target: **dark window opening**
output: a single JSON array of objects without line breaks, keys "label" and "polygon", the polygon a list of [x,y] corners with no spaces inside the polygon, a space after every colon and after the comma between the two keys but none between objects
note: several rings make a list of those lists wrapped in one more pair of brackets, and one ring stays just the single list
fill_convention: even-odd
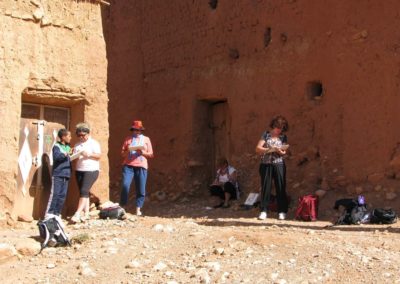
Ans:
[{"label": "dark window opening", "polygon": [[239,51],[236,49],[230,49],[229,52],[229,57],[233,59],[238,59],[240,56]]},{"label": "dark window opening", "polygon": [[324,91],[322,83],[319,81],[312,81],[314,82],[309,82],[307,87],[308,91],[308,95],[309,99],[315,100],[319,100],[322,98]]},{"label": "dark window opening", "polygon": [[272,39],[271,32],[271,27],[267,27],[264,34],[264,47],[267,47],[270,43]]},{"label": "dark window opening", "polygon": [[209,0],[209,4],[211,8],[211,9],[215,10],[216,9],[218,4],[218,0]]}]

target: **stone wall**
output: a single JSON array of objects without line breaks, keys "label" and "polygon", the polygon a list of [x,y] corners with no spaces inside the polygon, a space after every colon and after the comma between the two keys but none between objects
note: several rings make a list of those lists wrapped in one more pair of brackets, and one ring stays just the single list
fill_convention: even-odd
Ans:
[{"label": "stone wall", "polygon": [[[115,74],[109,77],[109,85],[118,85],[117,89],[110,89],[110,97],[124,103],[113,106],[126,114],[118,115],[118,122],[126,129],[133,118],[142,118],[154,145],[155,157],[150,163],[150,194],[160,190],[168,192],[171,199],[183,192],[194,194],[205,189],[212,177],[213,144],[212,109],[215,102],[225,102],[228,109],[228,157],[239,170],[243,189],[248,192],[258,190],[258,158],[254,153],[255,145],[274,114],[283,114],[290,122],[289,140],[292,155],[288,158],[288,192],[295,196],[320,189],[327,190],[331,199],[363,193],[373,202],[398,207],[399,150],[400,132],[395,130],[400,121],[399,111],[399,32],[397,28],[400,20],[397,12],[400,5],[397,1],[303,1],[224,0],[206,1],[154,0],[150,1],[112,1],[110,16],[106,26],[120,41],[108,40],[108,57],[116,69],[130,70],[131,80],[118,81]],[[110,149],[120,148],[122,135],[111,128]],[[112,177],[117,197],[119,159],[109,158],[115,171]],[[118,123],[110,116],[111,126]]]},{"label": "stone wall", "polygon": [[[106,86],[107,74],[107,65],[105,45],[102,28],[101,8],[98,4],[82,1],[46,0],[7,0],[0,3],[0,87],[1,91],[0,102],[0,111],[4,129],[0,133],[0,148],[2,155],[0,162],[0,206],[2,213],[18,213],[16,200],[21,199],[21,193],[16,191],[19,128],[21,109],[21,101],[63,106],[71,109],[71,130],[74,131],[74,125],[82,119],[93,125],[93,137],[100,141],[104,157],[101,162],[102,172],[93,192],[102,199],[108,199],[108,123],[107,106],[108,102]],[[67,205],[67,212],[75,210],[77,198],[77,189],[74,185],[70,190]]]}]

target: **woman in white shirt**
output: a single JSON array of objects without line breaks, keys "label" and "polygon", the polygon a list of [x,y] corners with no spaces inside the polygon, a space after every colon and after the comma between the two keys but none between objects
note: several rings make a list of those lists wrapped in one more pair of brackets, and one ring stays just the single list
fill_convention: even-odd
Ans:
[{"label": "woman in white shirt", "polygon": [[90,194],[90,190],[99,175],[101,153],[100,144],[90,136],[90,126],[86,123],[79,123],[76,127],[76,133],[80,141],[74,146],[74,153],[81,153],[77,161],[75,175],[76,173],[76,178],[80,192],[80,197],[77,210],[71,219],[71,221],[77,223],[89,219]]},{"label": "woman in white shirt", "polygon": [[237,180],[237,173],[234,167],[230,166],[226,158],[221,158],[218,164],[219,168],[218,168],[216,177],[214,181],[210,186],[211,195],[219,196],[223,201],[223,202],[215,207],[229,208],[229,200],[234,199],[239,199],[239,190]]}]

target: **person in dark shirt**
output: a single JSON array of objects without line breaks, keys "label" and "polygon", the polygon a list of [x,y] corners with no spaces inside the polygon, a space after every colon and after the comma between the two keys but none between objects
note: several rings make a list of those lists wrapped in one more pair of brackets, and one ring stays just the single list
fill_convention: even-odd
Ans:
[{"label": "person in dark shirt", "polygon": [[46,212],[45,219],[47,219],[55,216],[60,217],[61,213],[66,197],[68,189],[69,182],[71,174],[71,162],[70,160],[71,148],[69,144],[71,139],[71,133],[66,129],[60,129],[58,132],[58,139],[60,140],[55,143],[52,149],[53,166],[52,173],[52,186],[49,200]]}]

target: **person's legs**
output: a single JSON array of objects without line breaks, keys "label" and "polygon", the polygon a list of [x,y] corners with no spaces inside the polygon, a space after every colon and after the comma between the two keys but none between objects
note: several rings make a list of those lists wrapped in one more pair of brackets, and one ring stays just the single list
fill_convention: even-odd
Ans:
[{"label": "person's legs", "polygon": [[99,171],[95,171],[91,172],[77,172],[77,181],[78,179],[78,174],[80,182],[77,184],[80,184],[80,197],[77,210],[76,211],[74,215],[71,219],[74,222],[80,222],[81,220],[81,212],[84,211],[87,215],[89,211],[89,196],[90,190],[94,183],[97,179],[99,175]]},{"label": "person's legs", "polygon": [[224,192],[223,188],[219,185],[211,185],[209,189],[211,194],[211,195],[221,197],[219,198],[224,199]]},{"label": "person's legs", "polygon": [[62,178],[58,177],[52,177],[52,185],[51,192],[47,208],[45,215],[45,219],[47,218],[49,214],[53,215],[57,215],[59,210],[58,207],[58,201],[63,182],[62,183]]},{"label": "person's legs", "polygon": [[284,163],[280,163],[274,165],[273,177],[276,190],[278,207],[279,218],[281,219],[285,219],[286,218],[286,214],[288,210],[288,205],[286,191],[286,167]]},{"label": "person's legs", "polygon": [[143,207],[145,199],[146,191],[147,171],[147,169],[140,167],[134,167],[134,178],[135,182],[136,198],[136,205],[137,215],[141,215],[141,208]]},{"label": "person's legs", "polygon": [[236,190],[235,185],[230,182],[226,182],[224,185],[224,207],[228,207],[229,205],[229,200],[232,199],[236,199]]},{"label": "person's legs", "polygon": [[268,205],[270,197],[272,186],[272,165],[268,164],[261,164],[260,167],[260,173],[262,184],[261,190],[260,209],[261,212],[267,212]]},{"label": "person's legs", "polygon": [[128,202],[129,193],[132,180],[134,176],[134,171],[133,167],[125,165],[124,164],[122,171],[122,187],[121,191],[120,204],[121,206],[125,206]]},{"label": "person's legs", "polygon": [[61,215],[62,210],[64,205],[67,194],[69,182],[69,178],[62,177],[61,179],[60,177],[60,188],[58,196],[57,205],[56,204],[57,209],[57,213],[54,214],[59,215]]}]

